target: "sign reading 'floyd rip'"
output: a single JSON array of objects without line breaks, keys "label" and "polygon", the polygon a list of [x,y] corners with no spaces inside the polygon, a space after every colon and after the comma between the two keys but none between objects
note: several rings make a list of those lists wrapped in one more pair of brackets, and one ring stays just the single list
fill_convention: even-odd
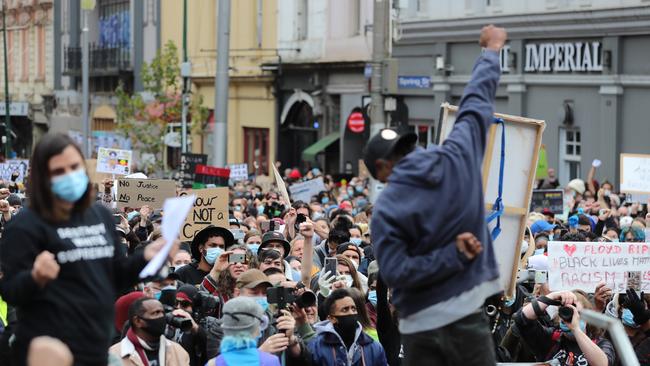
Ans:
[{"label": "sign reading 'floyd rip'", "polygon": [[126,207],[137,208],[146,205],[150,206],[153,210],[162,209],[165,199],[176,196],[176,183],[172,180],[129,179],[119,179],[117,189],[117,205],[120,209]]},{"label": "sign reading 'floyd rip'", "polygon": [[229,228],[228,213],[228,196],[229,192],[227,187],[220,187],[218,188],[212,188],[195,190],[191,192],[182,192],[179,196],[184,196],[193,193],[196,197],[193,206],[188,215],[181,229],[181,241],[191,241],[196,233],[208,225],[212,225]]},{"label": "sign reading 'floyd rip'", "polygon": [[[558,291],[579,289],[592,293],[600,282],[606,283],[613,291],[624,292],[629,286],[646,292],[650,291],[650,243],[579,242],[550,242],[548,246],[549,262],[549,286],[551,291]],[[629,273],[639,273],[639,284],[632,284],[628,279]]]}]

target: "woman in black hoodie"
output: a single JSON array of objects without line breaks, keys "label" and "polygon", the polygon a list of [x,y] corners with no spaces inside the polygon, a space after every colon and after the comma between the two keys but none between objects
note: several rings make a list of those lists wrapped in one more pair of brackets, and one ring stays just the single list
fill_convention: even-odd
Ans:
[{"label": "woman in black hoodie", "polygon": [[138,283],[138,273],[164,244],[162,240],[153,243],[144,250],[127,258],[124,247],[119,241],[111,213],[100,204],[94,202],[94,196],[85,167],[83,153],[69,136],[61,134],[47,134],[36,145],[32,156],[30,182],[28,189],[29,206],[14,217],[6,227],[0,245],[0,263],[3,276],[0,282],[0,296],[9,303],[17,307],[18,321],[12,353],[15,365],[24,365],[28,346],[33,338],[43,335],[55,337],[65,342],[74,355],[76,365],[105,365],[112,335],[114,311],[113,303],[119,290]]}]

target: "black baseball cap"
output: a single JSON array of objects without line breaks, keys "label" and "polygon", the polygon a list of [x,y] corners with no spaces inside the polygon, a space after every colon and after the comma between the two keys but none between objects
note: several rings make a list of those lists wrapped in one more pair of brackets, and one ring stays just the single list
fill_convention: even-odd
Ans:
[{"label": "black baseball cap", "polygon": [[375,161],[379,159],[384,159],[390,156],[398,145],[403,143],[411,146],[417,142],[417,135],[409,128],[396,128],[392,127],[382,129],[369,140],[364,150],[364,162],[368,170],[373,177],[377,178],[375,165]]}]

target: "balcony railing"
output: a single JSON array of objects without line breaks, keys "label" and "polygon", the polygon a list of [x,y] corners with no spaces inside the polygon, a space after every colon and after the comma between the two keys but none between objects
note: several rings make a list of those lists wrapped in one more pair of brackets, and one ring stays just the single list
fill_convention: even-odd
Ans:
[{"label": "balcony railing", "polygon": [[[121,47],[114,47],[100,46],[93,44],[89,44],[89,72],[91,76],[105,76],[118,75],[122,73],[132,71],[131,58],[131,54],[130,49]],[[64,75],[80,76],[82,67],[81,58],[82,51],[81,47],[66,47],[65,51],[64,70]]]}]

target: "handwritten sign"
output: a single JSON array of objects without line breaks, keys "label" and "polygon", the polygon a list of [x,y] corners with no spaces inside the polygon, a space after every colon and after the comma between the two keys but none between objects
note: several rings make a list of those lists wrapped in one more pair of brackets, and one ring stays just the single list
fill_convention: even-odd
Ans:
[{"label": "handwritten sign", "polygon": [[309,203],[312,196],[317,195],[322,191],[326,190],[322,176],[308,181],[294,184],[289,187],[289,190],[294,201],[301,201]]},{"label": "handwritten sign", "polygon": [[185,153],[181,154],[180,167],[180,180],[183,188],[191,188],[196,179],[195,178],[196,165],[205,165],[207,162],[207,155],[203,154],[197,154]]},{"label": "handwritten sign", "polygon": [[188,215],[182,227],[180,236],[182,241],[191,241],[196,233],[208,225],[212,225],[229,228],[228,203],[228,196],[229,192],[227,187],[220,187],[218,188],[213,188],[194,190],[191,192],[181,192],[179,196],[184,196],[192,194],[196,196],[193,206]]},{"label": "handwritten sign", "polygon": [[620,172],[621,192],[628,193],[650,193],[650,155],[636,154],[620,154]]},{"label": "handwritten sign", "polygon": [[551,291],[557,291],[578,289],[593,293],[599,282],[605,282],[613,291],[624,292],[628,286],[628,273],[641,272],[640,291],[650,291],[650,243],[564,242],[550,242],[548,246],[549,264],[549,286]]},{"label": "handwritten sign", "polygon": [[554,214],[563,214],[564,204],[563,190],[533,190],[531,201],[530,210],[532,212],[542,212],[543,209],[547,208],[551,210]]},{"label": "handwritten sign", "polygon": [[134,179],[119,179],[117,185],[117,207],[122,208],[126,207],[137,208],[146,205],[150,206],[154,209],[161,209],[165,200],[176,196],[176,183],[172,180]]},{"label": "handwritten sign", "polygon": [[245,164],[232,164],[229,166],[230,170],[230,179],[234,182],[247,180],[248,178],[248,164],[244,163]]},{"label": "handwritten sign", "polygon": [[0,164],[0,179],[11,182],[12,178],[12,174],[15,172],[18,172],[18,177],[16,180],[17,183],[23,183],[25,177],[28,171],[29,161],[25,159],[16,159],[12,160],[8,160],[4,163]]},{"label": "handwritten sign", "polygon": [[269,192],[272,189],[273,185],[273,180],[271,177],[264,175],[258,175],[255,180],[255,184],[261,187],[263,193]]},{"label": "handwritten sign", "polygon": [[112,149],[100,147],[98,150],[97,165],[97,172],[119,175],[127,175],[131,173],[130,168],[132,160],[132,151],[128,150]]}]

